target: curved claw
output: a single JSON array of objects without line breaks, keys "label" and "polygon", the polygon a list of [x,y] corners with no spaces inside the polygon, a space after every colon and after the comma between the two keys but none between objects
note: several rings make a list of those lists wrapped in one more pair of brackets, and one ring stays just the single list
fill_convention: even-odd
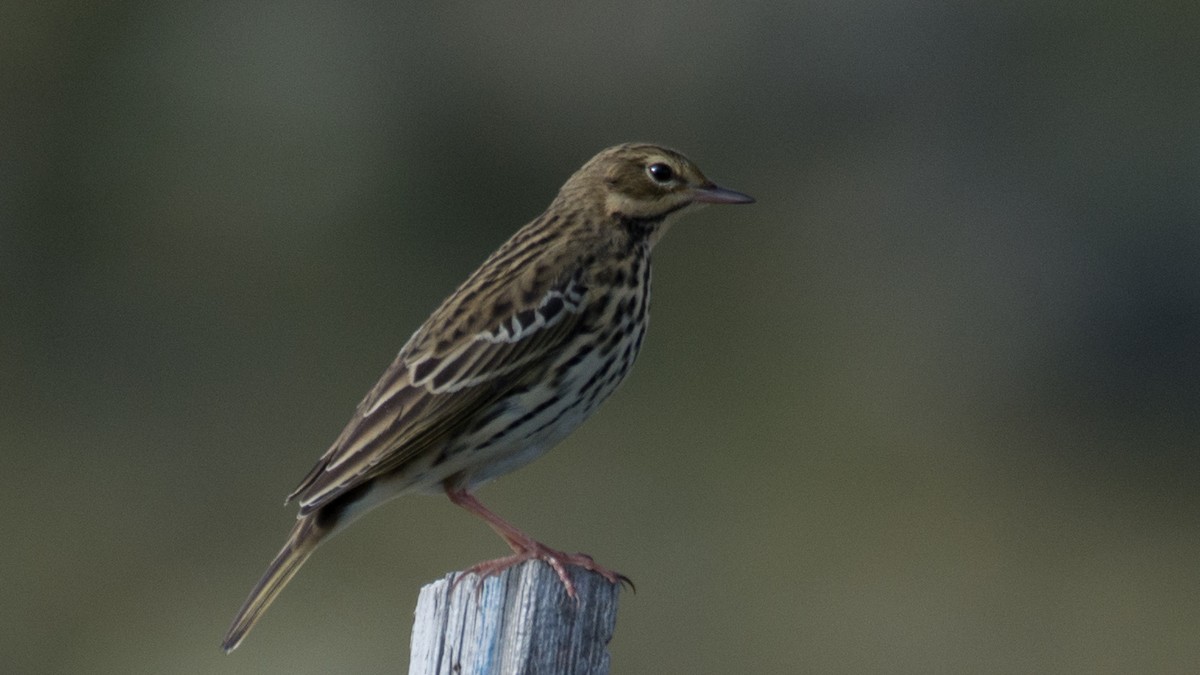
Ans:
[{"label": "curved claw", "polygon": [[579,567],[598,574],[613,584],[627,585],[630,589],[636,591],[633,582],[626,576],[595,563],[591,556],[584,554],[568,554],[534,542],[534,546],[520,550],[509,556],[477,563],[455,577],[452,583],[451,589],[467,575],[474,574],[478,576],[477,593],[481,589],[482,583],[487,577],[495,575],[523,562],[536,559],[546,563],[554,570],[562,583],[569,597],[576,599],[576,588],[567,570],[568,566]]}]

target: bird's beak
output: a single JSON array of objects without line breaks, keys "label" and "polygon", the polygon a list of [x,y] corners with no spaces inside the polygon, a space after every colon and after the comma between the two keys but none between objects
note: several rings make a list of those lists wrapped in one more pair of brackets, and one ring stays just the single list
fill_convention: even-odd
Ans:
[{"label": "bird's beak", "polygon": [[756,200],[748,195],[718,186],[710,181],[692,189],[692,198],[694,202],[718,204],[737,204],[752,203]]}]

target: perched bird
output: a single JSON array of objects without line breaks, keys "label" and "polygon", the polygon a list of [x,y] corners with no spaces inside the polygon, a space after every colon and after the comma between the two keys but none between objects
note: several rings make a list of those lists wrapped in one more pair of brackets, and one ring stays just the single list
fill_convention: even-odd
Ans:
[{"label": "perched bird", "polygon": [[513,555],[475,565],[471,570],[486,576],[528,559],[540,559],[553,566],[571,596],[575,591],[565,567],[576,566],[597,572],[613,583],[625,579],[582,554],[569,554],[546,547],[484,507],[471,493],[477,486],[535,460],[573,431],[613,392],[632,366],[646,333],[651,279],[651,251],[666,231],[672,217],[694,205],[751,203],[752,197],[714,185],[686,157],[670,149],[650,144],[626,144],[604,149],[569,178],[545,212],[516,233],[481,265],[418,329],[357,408],[349,424],[286,501],[299,499],[299,516],[285,544],[241,608],[221,645],[227,652],[233,650],[317,546],[371,508],[402,494],[444,492],[452,502],[483,518],[511,547]]}]

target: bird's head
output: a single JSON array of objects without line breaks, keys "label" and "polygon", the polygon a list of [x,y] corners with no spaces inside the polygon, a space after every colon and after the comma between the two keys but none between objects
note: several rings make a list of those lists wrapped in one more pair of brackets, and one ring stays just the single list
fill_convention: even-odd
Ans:
[{"label": "bird's head", "polygon": [[632,143],[615,146],[601,151],[574,174],[562,188],[561,195],[566,199],[590,199],[610,217],[626,220],[659,221],[692,205],[707,204],[733,204],[750,203],[755,200],[747,195],[717,186],[711,181],[688,158],[673,150],[652,144]]}]

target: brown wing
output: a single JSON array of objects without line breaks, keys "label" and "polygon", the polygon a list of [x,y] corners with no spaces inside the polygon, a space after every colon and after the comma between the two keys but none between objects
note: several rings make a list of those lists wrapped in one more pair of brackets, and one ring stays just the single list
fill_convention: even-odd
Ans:
[{"label": "brown wing", "polygon": [[[586,292],[575,269],[552,276],[543,268],[520,276],[495,293],[472,292],[473,277],[439,308],[402,349],[394,362],[358,407],[347,427],[288,499],[299,497],[303,516],[363,482],[396,469],[461,432],[479,414],[517,384],[538,371],[566,341],[579,320]],[[481,307],[471,314],[470,306]]]}]

